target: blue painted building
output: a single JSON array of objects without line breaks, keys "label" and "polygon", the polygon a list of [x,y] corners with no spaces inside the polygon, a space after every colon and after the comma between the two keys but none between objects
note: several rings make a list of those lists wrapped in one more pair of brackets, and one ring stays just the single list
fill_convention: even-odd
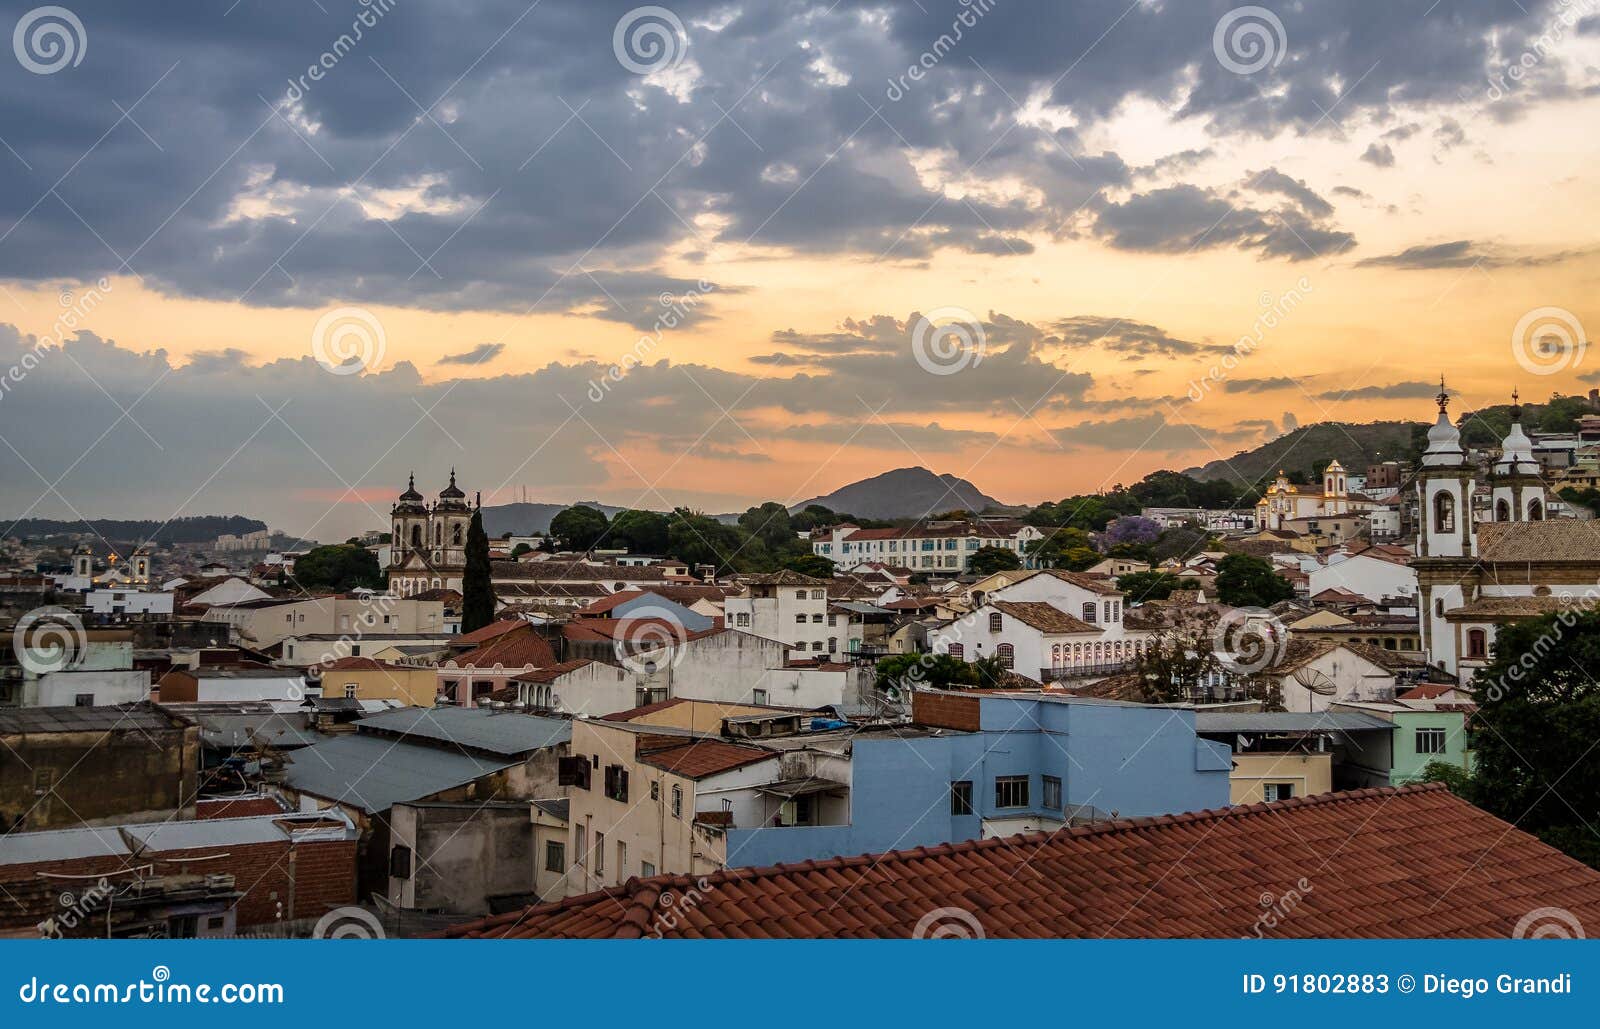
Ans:
[{"label": "blue painted building", "polygon": [[920,692],[914,696],[915,730],[901,733],[857,733],[848,740],[848,824],[728,829],[726,859],[729,867],[758,866],[915,847],[1061,827],[1073,818],[1138,817],[1228,806],[1232,754],[1227,746],[1197,737],[1192,710],[1053,696]]}]

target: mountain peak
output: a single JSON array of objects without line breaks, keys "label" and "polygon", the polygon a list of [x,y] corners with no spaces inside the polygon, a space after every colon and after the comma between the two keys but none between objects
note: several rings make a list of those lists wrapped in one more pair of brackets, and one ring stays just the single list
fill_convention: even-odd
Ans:
[{"label": "mountain peak", "polygon": [[968,480],[949,473],[939,474],[919,465],[894,469],[841,487],[828,494],[795,505],[791,510],[798,510],[815,503],[838,512],[872,519],[919,518],[958,508],[978,513],[987,509],[1007,506],[984,493]]}]

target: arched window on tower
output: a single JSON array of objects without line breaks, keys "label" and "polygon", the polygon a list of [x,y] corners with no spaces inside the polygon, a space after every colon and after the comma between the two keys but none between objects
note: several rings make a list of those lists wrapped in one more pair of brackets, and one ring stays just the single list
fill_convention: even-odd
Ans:
[{"label": "arched window on tower", "polygon": [[1481,659],[1487,657],[1487,649],[1486,632],[1482,629],[1470,629],[1467,634],[1467,658]]},{"label": "arched window on tower", "polygon": [[442,524],[435,522],[433,536],[433,542],[436,547],[440,545],[442,541]]},{"label": "arched window on tower", "polygon": [[1504,522],[1511,520],[1511,510],[1509,502],[1503,498],[1496,501],[1495,510],[1495,521]]},{"label": "arched window on tower", "polygon": [[1445,533],[1453,532],[1455,528],[1455,501],[1453,495],[1447,492],[1441,492],[1435,495],[1434,504],[1434,526],[1436,532]]},{"label": "arched window on tower", "polygon": [[1530,503],[1528,509],[1528,517],[1530,521],[1539,521],[1544,519],[1544,508],[1542,503],[1538,498],[1534,498]]},{"label": "arched window on tower", "polygon": [[422,527],[418,524],[413,524],[411,528],[411,546],[414,548],[419,548],[423,545],[422,532]]},{"label": "arched window on tower", "polygon": [[458,523],[453,527],[452,534],[452,545],[458,547],[462,545],[463,540],[462,536],[463,530],[461,525]]}]

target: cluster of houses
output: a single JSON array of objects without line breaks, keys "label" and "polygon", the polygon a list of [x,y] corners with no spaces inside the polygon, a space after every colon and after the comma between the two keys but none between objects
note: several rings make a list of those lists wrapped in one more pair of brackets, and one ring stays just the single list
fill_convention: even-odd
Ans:
[{"label": "cluster of houses", "polygon": [[[360,905],[389,936],[912,935],[921,911],[868,899],[841,922],[842,896],[917,854],[918,904],[962,907],[1029,849],[1064,878],[1041,889],[1077,905],[999,890],[976,915],[994,935],[1248,935],[1266,867],[1340,827],[1353,843],[1326,856],[1366,935],[1453,931],[1403,898],[1365,855],[1414,847],[1435,873],[1534,900],[1528,873],[1583,877],[1600,907],[1600,877],[1425,782],[1442,767],[1473,769],[1473,671],[1490,658],[1498,626],[1575,601],[1600,570],[1583,522],[1554,519],[1516,421],[1495,467],[1488,520],[1473,517],[1474,474],[1442,399],[1421,468],[1405,478],[1424,517],[1411,547],[1297,524],[1361,513],[1367,501],[1332,464],[1319,496],[1281,488],[1263,500],[1272,521],[1220,531],[1221,547],[1154,566],[1120,557],[1081,572],[1027,566],[977,577],[965,563],[980,546],[1024,550],[1039,528],[984,519],[890,531],[836,525],[811,539],[848,569],[826,579],[788,572],[717,576],[667,558],[504,552],[490,564],[497,618],[464,633],[460,623],[464,494],[454,481],[430,504],[410,485],[395,504],[387,592],[294,596],[235,574],[173,583],[171,615],[95,620],[93,562],[57,590],[79,589],[86,603],[17,624],[0,700],[0,935],[308,936],[328,912]],[[1296,586],[1295,597],[1265,609],[1232,609],[1216,600],[1217,565],[1228,552],[1262,555]],[[1280,853],[1249,870],[1209,850],[1203,878],[1162,876],[1156,860],[1195,838],[1286,838]],[[702,880],[746,897],[746,907],[716,901],[665,928],[626,913]],[[1103,900],[1144,876],[1162,898],[1160,913],[1108,922]],[[1509,833],[1518,860],[1480,868],[1458,841],[1460,831]],[[1199,679],[1162,681],[1158,655],[1212,650],[1224,657]],[[1155,569],[1184,580],[1166,599],[1132,597],[1117,579]],[[1454,927],[1496,932],[1509,913],[1468,900]],[[1123,883],[1109,860],[1131,832],[1150,855]],[[1218,633],[1223,624],[1253,632],[1258,646],[1246,663]],[[1214,915],[1180,926],[1171,914],[1192,907]],[[1309,916],[1286,935],[1330,934]],[[151,579],[136,553],[129,588]],[[1388,911],[1358,899],[1381,886]],[[950,677],[968,664],[987,678]]]}]

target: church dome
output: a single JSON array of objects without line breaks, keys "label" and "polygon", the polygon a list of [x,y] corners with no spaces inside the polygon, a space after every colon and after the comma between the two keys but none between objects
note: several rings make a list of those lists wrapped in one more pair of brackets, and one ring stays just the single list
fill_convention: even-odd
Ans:
[{"label": "church dome", "polygon": [[1495,474],[1503,476],[1537,476],[1541,469],[1533,455],[1532,442],[1521,426],[1521,410],[1517,395],[1513,391],[1511,411],[1511,428],[1502,443],[1502,453],[1494,465]]},{"label": "church dome", "polygon": [[457,487],[455,471],[452,469],[448,486],[439,493],[440,502],[451,503],[464,502],[465,496],[464,492]]},{"label": "church dome", "polygon": [[1436,422],[1427,432],[1428,444],[1421,462],[1426,466],[1453,466],[1465,463],[1465,453],[1462,448],[1460,433],[1447,414],[1448,395],[1442,377],[1437,398],[1439,410]]},{"label": "church dome", "polygon": [[393,512],[395,514],[426,514],[426,509],[423,496],[415,489],[414,473],[409,480],[407,489],[399,496]]}]

